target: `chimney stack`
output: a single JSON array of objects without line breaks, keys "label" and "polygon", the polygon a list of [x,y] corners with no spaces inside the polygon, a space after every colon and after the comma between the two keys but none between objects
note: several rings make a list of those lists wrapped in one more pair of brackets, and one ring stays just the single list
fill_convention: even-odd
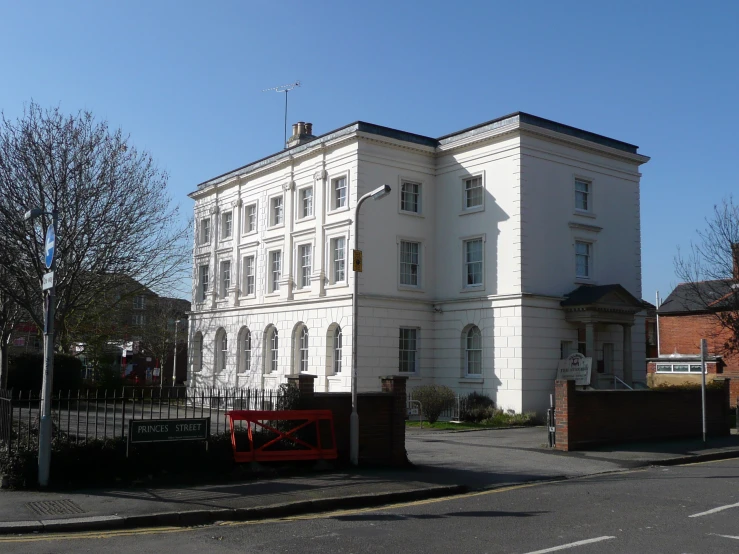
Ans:
[{"label": "chimney stack", "polygon": [[308,123],[300,121],[292,125],[293,134],[288,139],[286,147],[289,148],[310,142],[316,137],[312,134],[312,123]]},{"label": "chimney stack", "polygon": [[732,243],[731,246],[733,266],[732,276],[734,280],[739,281],[739,243]]}]

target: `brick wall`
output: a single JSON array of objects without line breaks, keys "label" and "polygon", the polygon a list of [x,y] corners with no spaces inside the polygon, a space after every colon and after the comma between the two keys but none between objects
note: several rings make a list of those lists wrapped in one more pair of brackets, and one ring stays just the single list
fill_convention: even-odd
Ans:
[{"label": "brick wall", "polygon": [[[382,392],[372,393],[359,393],[357,399],[357,412],[359,416],[359,459],[361,464],[386,465],[404,465],[407,461],[405,445],[406,393],[406,377],[399,376],[381,377]],[[351,411],[351,393],[315,393],[313,385],[315,376],[302,374],[288,379],[299,387],[301,395],[301,407],[305,409],[327,409],[333,412],[337,448],[340,460],[348,462],[350,449],[350,432],[349,423]]]},{"label": "brick wall", "polygon": [[[707,338],[709,355],[723,355],[723,346],[729,334],[727,330],[720,328],[717,324],[715,318],[709,315],[665,315],[659,317],[660,343],[660,350],[663,357],[675,353],[700,356],[700,339]],[[739,375],[739,355],[730,356],[724,355],[724,373]]]},{"label": "brick wall", "polygon": [[[702,436],[702,430],[700,390],[676,391],[648,390],[598,390],[586,391],[576,390],[575,382],[557,380],[555,384],[555,399],[556,449],[565,451],[583,449],[593,445],[641,440],[652,440]],[[722,389],[710,389],[706,391],[707,419],[708,435],[725,436],[729,434],[729,404],[730,384],[727,378]]]}]

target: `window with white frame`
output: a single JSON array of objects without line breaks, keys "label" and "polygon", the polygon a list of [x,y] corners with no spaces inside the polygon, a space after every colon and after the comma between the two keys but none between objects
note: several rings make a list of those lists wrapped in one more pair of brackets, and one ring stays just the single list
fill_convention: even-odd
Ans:
[{"label": "window with white frame", "polygon": [[298,368],[299,372],[308,372],[309,352],[309,336],[308,329],[304,324],[300,330],[298,341],[298,351],[299,355],[298,362]]},{"label": "window with white frame", "polygon": [[300,245],[298,249],[298,254],[300,270],[300,288],[305,288],[310,287],[311,282],[312,260],[312,245],[307,244],[305,245]]},{"label": "window with white frame", "polygon": [[223,240],[231,238],[232,234],[233,226],[233,211],[226,211],[221,216],[221,239]]},{"label": "window with white frame", "polygon": [[300,190],[300,217],[305,218],[313,216],[313,187],[307,187]]},{"label": "window with white frame", "polygon": [[209,290],[209,267],[207,264],[199,265],[199,296],[201,301],[205,301]]},{"label": "window with white frame", "polygon": [[658,363],[655,370],[659,373],[701,373],[702,369],[700,363],[672,363],[670,364]]},{"label": "window with white frame", "polygon": [[255,257],[252,255],[243,258],[243,280],[242,295],[255,295]]},{"label": "window with white frame", "polygon": [[346,260],[345,237],[338,237],[331,239],[330,243],[331,247],[332,277],[332,283],[336,283],[345,281],[346,275]]},{"label": "window with white frame", "polygon": [[201,245],[210,244],[210,224],[211,222],[209,217],[201,219],[200,224],[199,242]]},{"label": "window with white frame", "polygon": [[251,233],[257,231],[257,206],[255,202],[254,204],[250,204],[245,207],[244,216],[245,219],[244,224],[244,233]]},{"label": "window with white frame", "polygon": [[134,297],[133,302],[133,309],[138,310],[144,310],[145,308],[145,296],[143,295],[138,295]]},{"label": "window with white frame", "polygon": [[481,237],[464,241],[464,288],[479,287],[483,286],[483,241]]},{"label": "window with white frame", "polygon": [[413,213],[421,213],[421,183],[406,181],[401,182],[401,203],[400,207],[401,211]]},{"label": "window with white frame", "polygon": [[281,276],[281,251],[278,250],[270,252],[269,283],[270,283],[269,292],[277,292],[281,288],[279,283]]},{"label": "window with white frame", "polygon": [[346,207],[347,205],[347,184],[346,177],[339,177],[331,181],[331,209],[334,210]]},{"label": "window with white frame", "polygon": [[581,179],[575,179],[575,206],[578,211],[591,211],[592,202],[591,201],[591,182]]},{"label": "window with white frame", "polygon": [[141,327],[141,326],[145,325],[145,315],[143,314],[136,313],[132,315],[132,325],[135,326]]},{"label": "window with white frame", "polygon": [[248,328],[243,331],[241,348],[243,357],[242,372],[249,372],[251,368],[251,334]]},{"label": "window with white frame", "polygon": [[279,349],[278,338],[278,333],[276,328],[272,327],[268,336],[269,360],[269,368],[272,373],[276,372],[278,368],[278,353]]},{"label": "window with white frame", "polygon": [[220,290],[220,298],[226,298],[229,289],[231,285],[231,261],[222,261],[220,264]]},{"label": "window with white frame", "polygon": [[592,273],[592,244],[584,241],[576,241],[575,244],[576,272],[576,277],[586,279],[590,278]]},{"label": "window with white frame", "polygon": [[276,196],[271,199],[271,211],[270,215],[271,221],[271,226],[277,226],[283,224],[284,221],[283,198],[282,196]]},{"label": "window with white frame", "polygon": [[483,185],[481,176],[464,179],[464,209],[467,210],[484,206],[483,205]]},{"label": "window with white frame", "polygon": [[476,326],[472,326],[466,333],[465,342],[465,372],[467,376],[482,376],[482,341],[480,329]]},{"label": "window with white frame", "polygon": [[219,361],[217,369],[220,371],[225,371],[226,367],[228,355],[228,343],[227,336],[225,332],[223,332],[220,338],[220,343],[221,344],[217,345],[219,352]]},{"label": "window with white frame", "polygon": [[405,286],[418,287],[420,284],[420,243],[416,242],[406,241],[400,240],[400,284]]},{"label": "window with white frame", "polygon": [[337,374],[341,372],[342,360],[342,333],[341,328],[337,326],[334,331],[333,338],[333,366],[334,374]]},{"label": "window with white frame", "polygon": [[399,372],[404,373],[415,373],[417,370],[418,354],[418,329],[414,328],[407,328],[401,327],[399,331]]}]

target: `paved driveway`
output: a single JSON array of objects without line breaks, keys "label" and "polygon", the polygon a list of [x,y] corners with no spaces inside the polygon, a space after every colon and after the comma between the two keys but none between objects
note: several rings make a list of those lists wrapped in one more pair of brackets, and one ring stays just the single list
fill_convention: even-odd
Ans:
[{"label": "paved driveway", "polygon": [[547,435],[545,426],[531,428],[452,432],[408,428],[406,432],[406,447],[409,459],[423,472],[434,472],[444,481],[478,487],[545,479],[579,476],[618,470],[635,464],[629,460],[615,460],[609,455],[603,456],[575,453],[562,453],[546,448]]}]

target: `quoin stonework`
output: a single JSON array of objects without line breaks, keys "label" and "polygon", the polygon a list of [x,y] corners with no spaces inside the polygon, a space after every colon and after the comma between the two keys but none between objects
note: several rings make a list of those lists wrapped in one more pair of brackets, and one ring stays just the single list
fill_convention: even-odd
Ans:
[{"label": "quoin stonework", "polygon": [[[196,231],[188,380],[193,385],[276,387],[300,372],[316,375],[315,391],[350,390],[352,325],[357,325],[359,391],[378,390],[379,376],[407,375],[409,389],[431,383],[447,385],[462,393],[477,391],[490,395],[502,409],[543,411],[549,404],[559,360],[577,351],[593,359],[593,383],[645,381],[644,305],[641,301],[640,204],[640,165],[649,160],[633,145],[520,112],[435,139],[360,121],[315,137],[310,123],[297,123],[285,150],[200,184],[193,194]],[[364,203],[359,216],[359,245],[352,234],[358,197],[384,184],[393,188],[389,197]],[[355,275],[359,275],[358,320],[352,322],[352,294]],[[363,251],[363,273],[352,272],[352,251],[355,247]]]}]

